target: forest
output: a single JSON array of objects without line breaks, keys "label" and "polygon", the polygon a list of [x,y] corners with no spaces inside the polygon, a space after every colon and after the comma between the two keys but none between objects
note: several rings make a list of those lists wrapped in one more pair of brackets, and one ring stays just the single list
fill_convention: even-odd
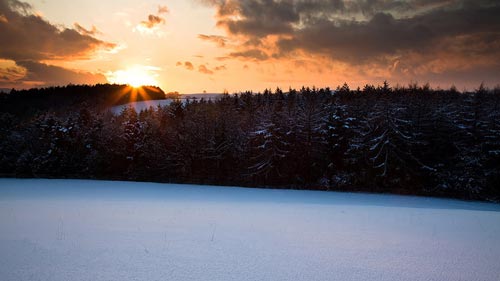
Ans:
[{"label": "forest", "polygon": [[118,115],[111,113],[108,106],[125,103],[132,98],[145,99],[165,98],[160,88],[150,88],[147,95],[133,95],[122,85],[73,86],[12,92],[0,95],[0,177],[79,178],[229,185],[253,187],[305,189],[406,194],[493,201],[500,201],[500,88],[488,89],[482,86],[474,91],[460,92],[455,89],[433,89],[427,85],[391,86],[385,81],[381,86],[367,85],[363,88],[352,89],[346,84],[335,89],[323,88],[282,89],[226,94],[215,100],[173,100],[171,105],[153,108],[137,113],[131,108],[125,109]]}]

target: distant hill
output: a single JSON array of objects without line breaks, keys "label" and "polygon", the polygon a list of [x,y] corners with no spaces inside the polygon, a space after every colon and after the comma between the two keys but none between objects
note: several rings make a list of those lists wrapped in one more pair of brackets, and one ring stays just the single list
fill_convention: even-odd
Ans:
[{"label": "distant hill", "polygon": [[206,100],[210,100],[214,101],[219,100],[222,94],[218,93],[194,93],[192,94],[184,94],[175,96],[175,98],[168,98],[168,93],[167,95],[167,99],[153,100],[141,101],[137,101],[124,104],[116,105],[111,108],[111,111],[115,114],[120,114],[124,109],[129,107],[133,108],[136,112],[140,112],[147,109],[151,107],[155,108],[158,106],[166,106],[170,104],[176,97],[177,98],[184,102],[188,100],[196,100],[198,101],[202,99]]},{"label": "distant hill", "polygon": [[222,95],[222,93],[195,93],[191,94],[184,94],[179,97],[182,99],[202,99],[202,98],[206,100],[210,99],[214,100],[219,99]]},{"label": "distant hill", "polygon": [[134,88],[128,85],[106,84],[99,84],[95,85],[71,85],[60,87],[38,88],[26,90],[15,90],[9,93],[4,93],[0,94],[0,111],[22,116],[29,116],[38,112],[42,112],[49,111],[53,112],[66,111],[84,106],[87,108],[95,110],[103,110],[113,106],[138,101],[154,100],[165,99],[165,93],[158,87],[147,86],[138,88]]},{"label": "distant hill", "polygon": [[10,93],[11,89],[9,88],[0,88],[0,93]]}]

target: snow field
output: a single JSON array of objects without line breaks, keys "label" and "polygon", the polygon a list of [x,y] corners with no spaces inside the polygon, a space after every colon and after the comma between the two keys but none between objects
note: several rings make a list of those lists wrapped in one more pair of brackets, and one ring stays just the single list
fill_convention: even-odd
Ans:
[{"label": "snow field", "polygon": [[277,280],[500,280],[500,205],[437,199],[383,195],[283,190],[248,189],[229,187],[77,180],[34,180],[0,179],[0,280]]}]

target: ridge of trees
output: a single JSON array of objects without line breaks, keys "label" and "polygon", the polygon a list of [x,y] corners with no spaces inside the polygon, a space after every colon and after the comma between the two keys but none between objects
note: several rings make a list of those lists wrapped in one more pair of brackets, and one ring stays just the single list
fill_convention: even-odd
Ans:
[{"label": "ridge of trees", "polygon": [[135,88],[128,85],[112,84],[97,84],[95,85],[72,85],[42,88],[37,88],[22,90],[17,90],[13,89],[8,93],[0,93],[0,112],[7,112],[13,114],[26,116],[30,117],[41,112],[48,111],[61,111],[63,112],[73,110],[85,105],[94,109],[103,110],[111,106],[125,104],[134,101],[140,101],[158,99],[165,99],[166,95],[161,88],[154,86],[146,86]]},{"label": "ridge of trees", "polygon": [[110,179],[304,189],[377,192],[450,197],[479,200],[500,201],[500,88],[489,90],[482,87],[472,92],[459,93],[453,88],[446,90],[434,90],[427,86],[391,87],[386,83],[378,87],[368,85],[361,89],[351,90],[346,84],[333,91],[328,88],[312,88],[266,91],[260,93],[244,92],[232,95],[224,94],[218,100],[174,101],[169,106],[160,106],[137,113],[130,107],[118,115],[85,105],[61,115],[49,110],[37,114],[29,120],[20,119],[15,113],[2,111],[0,115],[0,175],[19,177],[56,177]]}]

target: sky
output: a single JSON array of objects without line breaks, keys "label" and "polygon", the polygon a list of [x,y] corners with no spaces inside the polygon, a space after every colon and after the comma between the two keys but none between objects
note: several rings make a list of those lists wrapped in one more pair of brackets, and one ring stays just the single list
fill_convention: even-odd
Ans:
[{"label": "sky", "polygon": [[500,0],[282,0],[90,0],[80,1],[58,0],[0,0],[0,88],[27,88],[69,84],[121,83],[159,85],[165,92],[176,91],[182,93],[238,91],[311,86],[333,88],[346,82],[352,87],[381,83],[386,80],[392,85],[429,84],[433,87],[447,88],[454,84],[458,89],[475,89],[482,83],[492,88],[500,83]]}]

